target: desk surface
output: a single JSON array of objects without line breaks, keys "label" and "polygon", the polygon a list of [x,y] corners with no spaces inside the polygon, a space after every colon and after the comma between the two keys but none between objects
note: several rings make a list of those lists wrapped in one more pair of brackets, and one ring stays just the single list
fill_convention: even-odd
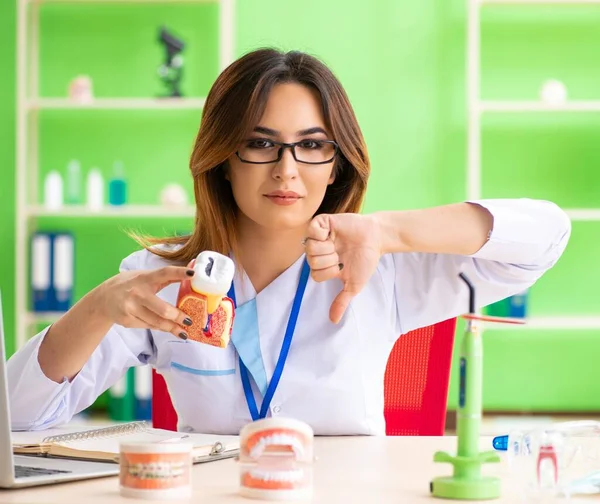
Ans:
[{"label": "desk surface", "polygon": [[[347,503],[408,504],[426,502],[437,502],[429,495],[429,481],[433,477],[451,474],[451,465],[432,462],[433,453],[438,450],[456,451],[455,437],[430,438],[426,437],[341,437],[341,438],[315,438],[314,495],[311,503]],[[95,503],[110,504],[115,503],[130,504],[136,500],[119,496],[118,476],[25,489],[0,491],[0,503],[55,503],[66,504]],[[238,495],[239,468],[235,460],[228,459],[209,463],[194,465],[193,480],[194,495],[188,502],[217,504],[248,503],[253,501]],[[516,488],[503,483],[501,499],[491,502],[516,504],[520,501]],[[508,477],[507,465],[504,460],[500,463],[486,464],[484,474]],[[481,449],[491,448],[491,438],[482,438]],[[582,497],[569,501],[573,503],[590,503],[592,499]]]}]

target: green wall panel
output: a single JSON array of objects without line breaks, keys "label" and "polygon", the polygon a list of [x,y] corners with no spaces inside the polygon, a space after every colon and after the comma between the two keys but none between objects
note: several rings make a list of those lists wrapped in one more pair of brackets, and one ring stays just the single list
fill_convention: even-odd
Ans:
[{"label": "green wall panel", "polygon": [[[570,242],[558,265],[552,269],[536,283],[530,294],[530,311],[533,316],[553,316],[568,315],[577,316],[582,315],[593,316],[598,314],[600,297],[598,289],[600,282],[600,268],[595,266],[597,259],[600,255],[600,222],[574,222],[572,226],[572,234]],[[572,340],[578,333],[566,333],[565,339]]]},{"label": "green wall panel", "polygon": [[600,46],[598,27],[600,20],[600,7],[591,5],[559,6],[555,5],[521,6],[496,5],[483,7],[482,12],[482,80],[483,98],[488,99],[537,99],[541,83],[549,78],[560,79],[566,84],[572,99],[598,99],[600,95],[600,74],[597,57]]},{"label": "green wall panel", "polygon": [[16,75],[15,48],[16,26],[15,20],[16,12],[16,1],[10,1],[0,2],[0,59],[3,63],[2,77],[0,81],[0,175],[1,179],[0,190],[0,291],[4,315],[4,323],[6,334],[6,354],[11,355],[14,350],[14,340],[12,336],[14,332],[14,266],[15,262],[14,243],[15,201],[14,197],[15,177],[15,126],[14,122],[15,112],[15,81]]},{"label": "green wall panel", "polygon": [[[484,332],[483,387],[483,408],[488,411],[549,412],[547,413],[598,411],[600,407],[600,372],[597,365],[597,356],[600,351],[600,330],[538,330],[522,329],[489,329]],[[448,403],[450,410],[457,407],[458,381],[455,367],[452,372]],[[461,322],[455,347],[455,363],[459,354],[459,343],[465,325]]]},{"label": "green wall panel", "polygon": [[564,208],[600,208],[600,191],[596,182],[600,165],[600,146],[597,133],[600,127],[600,115],[593,113],[569,113],[545,112],[537,114],[523,113],[490,114],[484,118],[482,141],[482,192],[484,197],[528,197],[552,200]]},{"label": "green wall panel", "polygon": [[218,8],[215,2],[193,4],[138,4],[43,4],[40,11],[40,95],[45,96],[66,96],[70,80],[81,73],[92,77],[95,95],[99,97],[115,96],[122,97],[149,97],[161,95],[164,91],[156,70],[164,59],[164,48],[158,41],[158,30],[163,25],[187,43],[183,53],[185,63],[182,90],[185,96],[202,96],[206,94],[218,72]]}]

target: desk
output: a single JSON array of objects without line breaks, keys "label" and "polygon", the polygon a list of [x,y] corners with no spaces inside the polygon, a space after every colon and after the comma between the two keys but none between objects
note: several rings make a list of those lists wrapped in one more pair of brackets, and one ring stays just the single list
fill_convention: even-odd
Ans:
[{"label": "desk", "polygon": [[[455,437],[335,437],[337,438],[315,438],[314,495],[312,503],[325,504],[374,503],[381,504],[446,503],[451,501],[432,498],[429,493],[430,478],[451,473],[451,465],[432,462],[433,453],[439,449],[456,451]],[[143,502],[119,496],[118,476],[99,479],[19,490],[0,491],[0,503],[18,503],[103,504]],[[227,460],[195,465],[193,469],[194,493],[190,503],[226,504],[259,502],[238,496],[238,465],[234,459]],[[520,500],[516,490],[504,484],[501,499],[487,502],[518,504]],[[484,465],[483,473],[502,477],[508,474],[506,464],[502,462]],[[569,504],[597,502],[597,496],[572,499]],[[481,449],[491,448],[491,438],[481,438]]]}]

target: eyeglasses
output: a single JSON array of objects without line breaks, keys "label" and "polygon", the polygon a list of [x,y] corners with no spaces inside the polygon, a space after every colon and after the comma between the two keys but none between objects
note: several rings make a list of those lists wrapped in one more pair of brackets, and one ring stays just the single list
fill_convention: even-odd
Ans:
[{"label": "eyeglasses", "polygon": [[237,156],[242,162],[256,164],[265,164],[279,162],[283,155],[284,149],[290,148],[294,159],[298,162],[308,164],[325,164],[333,161],[338,151],[338,147],[337,143],[331,140],[307,139],[292,143],[277,142],[269,139],[250,139],[245,142],[236,153]]}]

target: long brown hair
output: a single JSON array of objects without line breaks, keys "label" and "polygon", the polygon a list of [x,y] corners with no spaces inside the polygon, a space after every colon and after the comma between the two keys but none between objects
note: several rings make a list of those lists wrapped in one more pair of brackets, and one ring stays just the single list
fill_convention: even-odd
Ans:
[{"label": "long brown hair", "polygon": [[[329,186],[317,213],[359,212],[363,203],[370,167],[366,146],[352,107],[342,86],[332,72],[317,58],[298,51],[284,52],[268,48],[253,51],[241,57],[223,71],[212,86],[205,103],[200,128],[196,138],[190,161],[190,169],[193,177],[196,208],[195,225],[192,235],[162,238],[133,237],[143,246],[155,254],[175,262],[187,263],[204,250],[211,250],[224,254],[232,253],[237,257],[237,246],[235,220],[238,209],[229,183],[226,179],[224,165],[262,116],[270,91],[276,84],[292,82],[309,86],[319,93],[326,122],[340,148],[335,164],[335,181]],[[157,244],[177,245],[181,247],[152,247]]]}]

